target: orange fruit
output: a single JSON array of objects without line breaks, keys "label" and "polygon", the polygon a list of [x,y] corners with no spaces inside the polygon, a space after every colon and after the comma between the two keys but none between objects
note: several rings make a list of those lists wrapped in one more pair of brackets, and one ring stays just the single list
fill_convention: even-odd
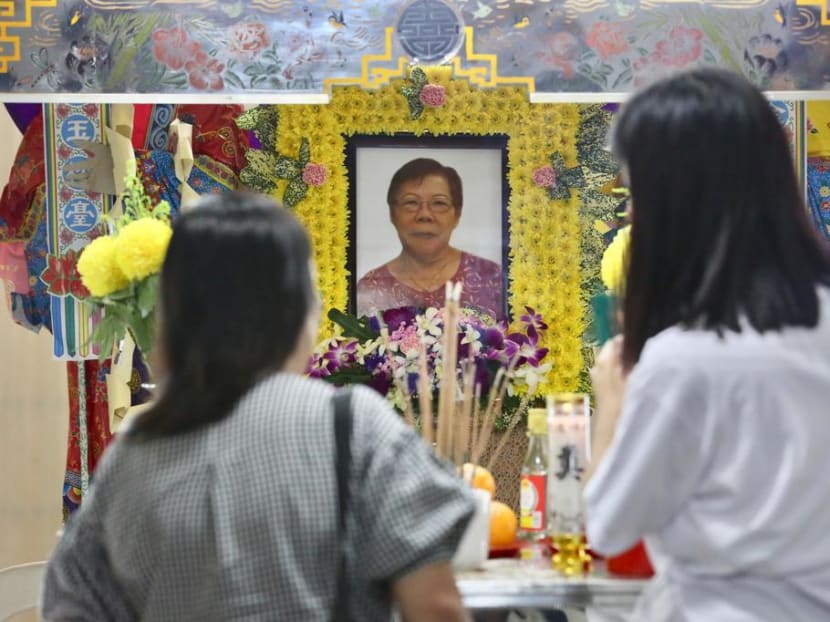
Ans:
[{"label": "orange fruit", "polygon": [[485,490],[490,493],[491,499],[495,494],[496,486],[494,477],[490,471],[483,467],[475,465],[471,463],[464,463],[462,470],[462,478],[474,488]]},{"label": "orange fruit", "polygon": [[493,500],[490,505],[490,534],[489,543],[491,548],[511,546],[515,542],[518,528],[518,517],[513,511],[511,507],[501,502]]}]

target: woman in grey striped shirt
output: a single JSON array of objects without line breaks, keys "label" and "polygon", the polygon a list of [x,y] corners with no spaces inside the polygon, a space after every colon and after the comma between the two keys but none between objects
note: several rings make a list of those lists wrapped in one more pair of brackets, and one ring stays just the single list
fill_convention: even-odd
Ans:
[{"label": "woman in grey striped shirt", "polygon": [[96,474],[91,493],[69,523],[51,559],[45,583],[43,617],[48,620],[340,620],[335,609],[339,545],[344,542],[350,620],[388,620],[395,602],[406,620],[462,620],[466,618],[449,563],[474,506],[464,486],[378,396],[367,389],[353,390],[349,510],[344,534],[339,525],[332,386],[302,376],[317,333],[319,305],[312,279],[309,240],[296,218],[269,199],[240,193],[205,197],[177,221],[162,273],[160,351],[166,374],[158,401],[110,446]]}]

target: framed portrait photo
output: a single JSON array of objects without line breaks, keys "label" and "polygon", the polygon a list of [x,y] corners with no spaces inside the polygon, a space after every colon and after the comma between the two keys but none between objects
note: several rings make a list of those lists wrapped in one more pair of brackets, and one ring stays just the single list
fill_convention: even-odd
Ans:
[{"label": "framed portrait photo", "polygon": [[371,271],[379,269],[401,254],[402,244],[387,197],[393,175],[404,165],[418,158],[429,158],[455,170],[460,178],[463,198],[459,219],[450,236],[449,245],[462,251],[464,263],[469,263],[469,271],[477,272],[479,265],[492,281],[483,286],[500,289],[495,316],[507,317],[506,292],[509,242],[507,212],[509,189],[507,181],[507,136],[456,135],[435,137],[354,135],[348,138],[346,164],[349,177],[350,240],[348,259],[350,273],[349,294],[349,310],[354,313],[368,308],[357,282]]}]

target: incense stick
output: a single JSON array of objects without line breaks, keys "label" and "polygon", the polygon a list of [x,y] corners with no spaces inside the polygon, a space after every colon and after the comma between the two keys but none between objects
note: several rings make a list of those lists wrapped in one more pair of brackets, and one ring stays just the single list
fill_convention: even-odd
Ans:
[{"label": "incense stick", "polygon": [[419,345],[419,363],[418,392],[421,416],[421,435],[425,442],[431,446],[433,443],[433,420],[432,409],[431,384],[429,380],[425,345],[422,341]]},{"label": "incense stick", "polygon": [[479,427],[481,400],[481,385],[476,382],[475,387],[471,427],[470,450],[470,461],[475,464],[475,449],[477,445],[480,432]]},{"label": "incense stick", "polygon": [[471,419],[473,392],[473,386],[475,374],[474,362],[469,358],[464,364],[462,375],[462,400],[457,409],[454,440],[453,457],[454,462],[460,465],[467,461],[470,451]]},{"label": "incense stick", "polygon": [[445,307],[444,330],[442,337],[442,370],[439,388],[438,423],[438,449],[441,456],[448,457],[452,450],[453,444],[453,432],[452,425],[457,389],[457,340],[458,298],[461,291],[460,284],[454,285],[448,281],[445,288]]}]

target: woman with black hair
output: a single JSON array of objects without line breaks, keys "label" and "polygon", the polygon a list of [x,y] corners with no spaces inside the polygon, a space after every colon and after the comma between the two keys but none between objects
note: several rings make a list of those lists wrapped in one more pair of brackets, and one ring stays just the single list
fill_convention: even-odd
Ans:
[{"label": "woman with black hair", "polygon": [[[389,620],[393,601],[407,620],[466,620],[449,562],[473,510],[472,497],[463,484],[372,390],[357,387],[351,392],[351,434],[335,433],[332,386],[303,376],[316,336],[319,312],[306,233],[293,215],[265,197],[233,193],[204,197],[177,220],[161,275],[159,351],[166,375],[159,400],[111,444],[96,472],[90,496],[73,516],[50,561],[45,582],[43,615],[46,620]],[[351,466],[338,475],[344,440]],[[344,512],[339,507],[338,499],[349,498]],[[340,498],[338,484],[349,491]]]},{"label": "woman with black hair", "polygon": [[830,620],[830,489],[819,478],[830,469],[830,289],[830,259],[809,222],[784,131],[765,97],[741,76],[707,67],[669,77],[640,92],[624,105],[613,130],[612,147],[630,182],[632,223],[623,308],[623,336],[605,346],[592,373],[597,401],[593,458],[585,491],[588,537],[593,549],[615,555],[644,538],[658,575],[646,590],[634,620],[745,621]]}]

